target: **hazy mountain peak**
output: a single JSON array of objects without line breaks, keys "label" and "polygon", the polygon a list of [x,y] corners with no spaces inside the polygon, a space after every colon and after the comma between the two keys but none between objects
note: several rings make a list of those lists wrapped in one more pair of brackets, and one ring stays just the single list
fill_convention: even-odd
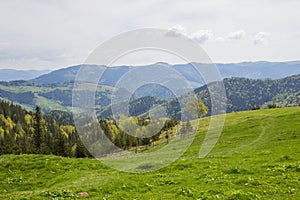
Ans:
[{"label": "hazy mountain peak", "polygon": [[[266,78],[275,79],[293,75],[300,74],[300,66],[299,68],[300,61],[278,62],[259,61],[255,62],[249,62],[233,63],[225,64],[217,63],[215,64],[220,72],[222,78],[233,77],[241,77],[257,79],[264,79]],[[82,65],[77,65],[53,71],[47,74],[45,74],[34,79],[32,81],[36,83],[48,83],[67,82],[74,81],[77,73]],[[179,72],[189,81],[198,83],[203,84],[203,80],[196,72],[193,65],[197,65],[201,68],[202,65],[209,65],[207,64],[197,63],[177,64],[173,65],[163,62],[158,62],[152,65],[164,64],[172,67]],[[114,84],[121,76],[127,72],[131,68],[128,66],[116,66],[107,68],[103,75],[103,79],[105,84],[110,85]]]},{"label": "hazy mountain peak", "polygon": [[44,74],[46,74],[50,72],[52,70],[25,70],[7,69],[0,69],[0,81],[6,81],[23,80],[30,80],[40,76]]}]

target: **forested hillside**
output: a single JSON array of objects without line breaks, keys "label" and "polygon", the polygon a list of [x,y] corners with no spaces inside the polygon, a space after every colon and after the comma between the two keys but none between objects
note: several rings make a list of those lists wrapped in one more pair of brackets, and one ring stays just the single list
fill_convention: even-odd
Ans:
[{"label": "forested hillside", "polygon": [[[227,98],[228,112],[253,109],[255,107],[268,107],[269,104],[274,104],[278,107],[284,107],[300,105],[300,74],[288,77],[274,80],[268,79],[228,78],[224,79],[223,83],[225,87]],[[70,112],[72,104],[72,94],[73,82],[59,83],[39,84],[22,81],[15,81],[13,82],[0,82],[0,98],[6,99],[20,104],[33,111],[36,105],[39,105],[44,112],[59,110]],[[138,116],[147,111],[152,105],[164,103],[171,100],[175,96],[169,91],[157,86],[153,86],[141,87],[137,93],[133,95],[130,105],[132,115]],[[99,85],[96,93],[95,106],[100,117],[104,118],[111,115],[110,106],[112,93],[119,89],[105,85]],[[210,108],[210,97],[206,85],[194,90],[201,100]]]},{"label": "forested hillside", "polygon": [[[40,107],[36,107],[35,112],[29,112],[18,105],[4,101],[0,101],[0,154],[52,154],[67,157],[91,157],[90,153],[84,147],[76,131],[72,117],[69,113],[58,111],[53,111],[44,115],[42,113]],[[119,128],[115,120],[109,119],[100,119],[99,124],[104,133],[114,144],[123,149],[129,150],[135,147],[145,148],[154,142],[164,138],[165,136],[173,133],[172,129],[180,122],[176,120],[167,120],[164,125],[161,131],[150,137],[144,138],[131,136]],[[97,136],[93,128],[87,125],[84,138],[87,140],[94,140]],[[142,125],[145,125],[150,122],[148,118],[133,118],[141,128],[140,133],[147,129]]]},{"label": "forested hillside", "polygon": [[[5,82],[1,81],[0,84],[0,99],[4,99],[10,101],[21,104],[23,106],[32,111],[35,109],[35,105],[39,105],[43,112],[48,112],[54,110],[71,111],[72,102],[72,98],[73,82],[58,83],[44,84],[39,84],[23,81],[17,81]],[[108,105],[110,102],[111,91],[115,88],[105,86],[100,84],[96,94],[96,105],[103,107]]]},{"label": "forested hillside", "polygon": [[78,137],[74,126],[66,125],[62,124],[51,118],[43,116],[39,107],[36,107],[36,111],[33,113],[25,110],[19,106],[5,101],[0,101],[0,154],[21,154],[25,153],[30,154],[52,154],[61,156],[76,157],[85,157],[89,155],[81,143]]},{"label": "forested hillside", "polygon": [[[256,108],[263,107],[268,107],[269,104],[275,104],[275,107],[279,107],[300,106],[300,75],[296,75],[281,79],[273,80],[268,79],[264,80],[258,80],[242,78],[228,78],[223,81],[225,87],[227,98],[227,112],[249,110]],[[195,90],[200,99],[210,108],[210,98],[207,86],[203,86]]]}]

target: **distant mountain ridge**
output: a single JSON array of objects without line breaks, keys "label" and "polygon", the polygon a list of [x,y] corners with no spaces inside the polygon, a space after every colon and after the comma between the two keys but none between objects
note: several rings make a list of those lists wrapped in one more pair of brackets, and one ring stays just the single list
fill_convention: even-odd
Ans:
[{"label": "distant mountain ridge", "polygon": [[[227,102],[227,110],[228,112],[252,109],[255,106],[263,107],[275,103],[279,106],[283,107],[292,106],[300,106],[300,74],[274,80],[268,79],[230,78],[227,78],[223,80],[228,101]],[[44,111],[58,110],[69,111],[71,110],[72,102],[72,97],[73,83],[38,84],[24,81],[15,81],[13,82],[0,82],[0,98],[6,99],[22,105],[32,109],[37,105],[40,105]],[[148,104],[152,102],[155,104],[163,100],[169,100],[169,94],[168,98],[158,95],[153,99],[143,101],[150,93],[153,95],[166,92],[157,87],[150,87],[145,88],[141,88],[138,95],[134,98],[141,100],[135,101],[137,105],[132,107],[138,108],[134,112],[138,115],[144,112],[143,108],[147,108]],[[108,87],[104,85],[99,85],[99,88],[96,93],[95,104],[98,111],[104,115],[109,114],[108,109],[113,93],[117,88]],[[195,88],[195,92],[204,103],[210,108],[210,95],[207,89],[207,85]]]},{"label": "distant mountain ridge", "polygon": [[51,72],[51,70],[24,70],[6,69],[0,69],[0,81],[7,81],[24,80],[29,80],[34,79],[44,74]]},{"label": "distant mountain ridge", "polygon": [[[227,64],[217,63],[215,64],[219,71],[222,78],[228,78],[235,77],[257,79],[276,79],[283,78],[289,76],[300,74],[300,61],[282,62],[272,62],[261,61],[257,62],[251,62],[231,63]],[[76,75],[78,71],[82,65],[77,65],[53,71],[47,74],[38,77],[31,80],[32,82],[40,84],[51,83],[58,83],[71,82],[75,80]],[[204,79],[195,71],[194,64],[201,68],[213,67],[214,64],[189,63],[185,64],[178,64],[172,65],[165,63],[164,64],[169,66],[177,71],[185,77],[189,82],[196,83],[195,88],[205,84]],[[117,66],[108,68],[103,75],[101,84],[109,85],[114,86],[117,80],[133,66]],[[152,66],[161,64],[161,63],[156,63]]]},{"label": "distant mountain ridge", "polygon": [[280,62],[275,62],[259,61],[257,62],[247,62],[227,64],[216,64],[223,78],[238,77],[242,78],[261,79],[267,79],[265,78],[276,79],[283,78],[289,76],[300,74],[300,61]]},{"label": "distant mountain ridge", "polygon": [[[265,106],[269,104],[276,103],[281,107],[300,105],[300,64],[298,61],[286,62],[262,62],[248,62],[228,64],[216,64],[223,78],[223,81],[228,99],[228,112],[252,109],[253,106]],[[72,104],[72,97],[73,83],[78,71],[83,65],[81,65],[56,70],[38,77],[29,81],[24,81],[0,82],[0,97],[23,105],[32,109],[36,104],[41,106],[44,111],[59,110],[70,111]],[[96,94],[96,101],[97,109],[101,112],[106,110],[111,101],[111,96],[118,87],[110,87],[115,85],[120,78],[129,71],[132,66],[120,66],[116,67],[109,67],[104,73],[100,81],[99,88]],[[203,78],[198,75],[193,66],[194,65],[205,68],[213,66],[210,64],[205,64],[195,63],[172,65],[165,63],[156,63],[155,65],[166,65],[171,67],[185,77],[185,79],[191,82],[196,92],[205,104],[209,106],[209,95],[205,86],[212,83],[205,83]],[[168,100],[171,96],[165,91],[158,91],[158,87],[154,86],[152,87],[140,88],[136,98],[157,94],[154,98]],[[137,110],[136,113],[141,114],[144,110]],[[140,78],[147,75],[147,73],[143,73]]]},{"label": "distant mountain ridge", "polygon": [[[78,72],[83,65],[75,65],[77,66],[73,66],[53,71],[47,74],[45,74],[32,80],[31,81],[31,82],[39,84],[43,84],[62,83],[71,82],[75,81],[76,76]],[[118,66],[116,67],[107,68],[107,69],[104,73],[102,79],[101,84],[113,86],[118,80],[121,76],[129,70],[129,66]]]}]

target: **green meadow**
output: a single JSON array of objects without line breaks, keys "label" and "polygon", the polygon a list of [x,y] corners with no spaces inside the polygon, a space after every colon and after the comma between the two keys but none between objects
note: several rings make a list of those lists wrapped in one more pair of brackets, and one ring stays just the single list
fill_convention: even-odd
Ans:
[{"label": "green meadow", "polygon": [[[192,144],[182,156],[167,167],[154,171],[142,173],[132,173],[122,172],[111,168],[94,159],[80,159],[41,155],[0,155],[0,199],[113,199],[117,200],[124,199],[233,199],[239,200],[254,199],[300,199],[300,106],[291,108],[267,109],[253,111],[235,112],[226,115],[226,121],[221,136],[212,151],[204,158],[199,158],[198,154],[205,136],[208,125],[209,118],[200,119],[199,130]],[[78,192],[87,192],[90,197],[78,197]]]}]

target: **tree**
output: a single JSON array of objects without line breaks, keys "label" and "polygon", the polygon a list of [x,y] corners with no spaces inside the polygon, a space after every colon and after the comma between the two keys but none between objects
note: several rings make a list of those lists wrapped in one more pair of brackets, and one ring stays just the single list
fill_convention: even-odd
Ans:
[{"label": "tree", "polygon": [[40,107],[38,106],[37,105],[35,111],[34,115],[33,126],[34,130],[33,135],[33,143],[36,151],[39,151],[41,146],[42,141],[42,137],[44,133],[43,126],[43,119]]},{"label": "tree", "polygon": [[76,146],[75,156],[78,158],[83,158],[87,157],[86,150],[80,139],[78,139]]},{"label": "tree", "polygon": [[187,104],[187,107],[189,114],[196,118],[199,118],[204,116],[208,113],[208,109],[200,99],[191,99],[193,100],[189,100]]},{"label": "tree", "polygon": [[[51,154],[63,156],[75,156],[77,150],[77,155],[86,157],[91,155],[80,142],[78,146],[79,141],[78,135],[74,126],[61,124],[57,122],[51,117],[44,117],[41,112],[41,108],[37,107],[34,113],[26,111],[21,107],[8,102],[2,101],[0,99],[0,154],[17,154],[26,153]],[[76,150],[76,146],[80,147]]]}]

